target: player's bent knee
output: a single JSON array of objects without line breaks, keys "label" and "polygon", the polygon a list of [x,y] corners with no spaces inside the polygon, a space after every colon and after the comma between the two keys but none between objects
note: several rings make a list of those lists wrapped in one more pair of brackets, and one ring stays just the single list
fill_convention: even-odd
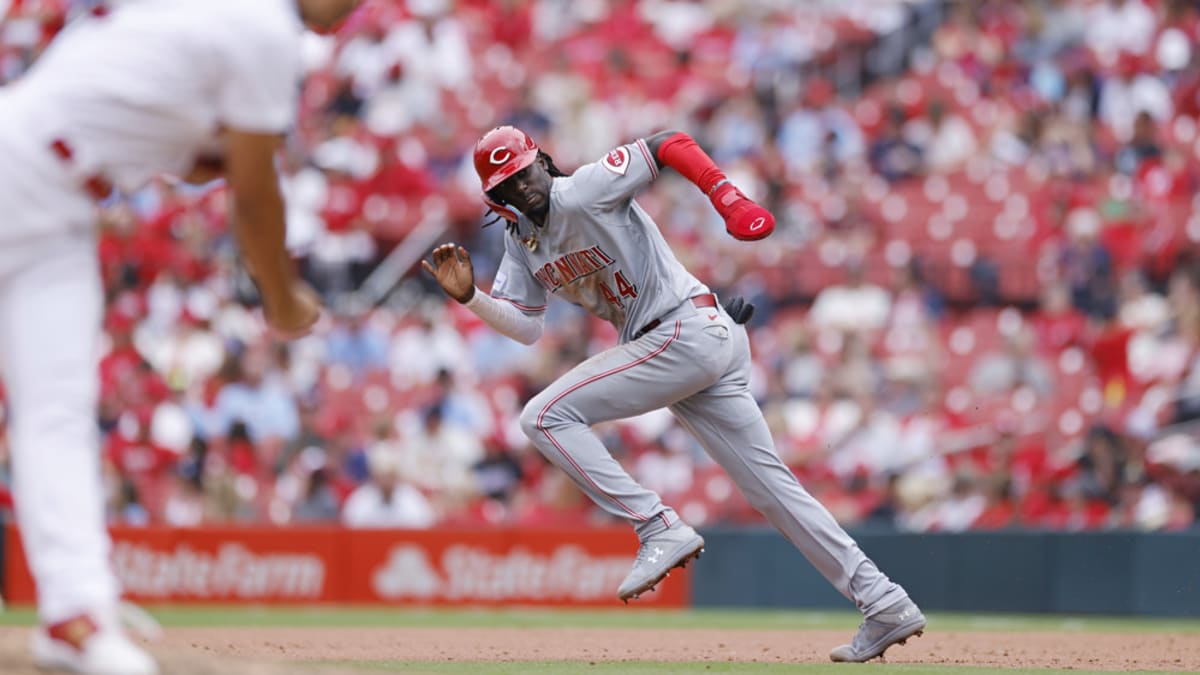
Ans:
[{"label": "player's bent knee", "polygon": [[528,438],[536,441],[543,429],[542,424],[539,420],[542,410],[546,403],[540,400],[541,397],[535,397],[525,405],[520,416],[520,425],[523,432]]},{"label": "player's bent knee", "polygon": [[583,423],[567,410],[560,406],[552,405],[546,397],[540,395],[535,397],[526,404],[520,416],[520,426],[526,436],[535,441],[545,439],[547,432],[565,426]]}]

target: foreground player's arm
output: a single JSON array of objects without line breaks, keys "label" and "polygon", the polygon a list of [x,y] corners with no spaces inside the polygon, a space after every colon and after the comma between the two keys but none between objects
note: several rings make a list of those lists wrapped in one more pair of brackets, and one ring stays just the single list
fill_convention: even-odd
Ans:
[{"label": "foreground player's arm", "polygon": [[213,35],[213,66],[220,74],[213,96],[219,129],[223,129],[224,170],[232,198],[232,229],[248,269],[262,295],[264,315],[271,327],[288,338],[308,331],[320,316],[320,302],[311,288],[298,279],[284,244],[285,224],[284,205],[274,160],[281,138],[295,119],[297,105],[296,84],[303,73],[299,33],[287,22],[247,21],[228,26]]},{"label": "foreground player's arm", "polygon": [[476,288],[469,253],[462,247],[451,243],[440,246],[434,250],[432,255],[433,263],[423,260],[422,267],[435,278],[447,294],[468,308],[496,331],[523,344],[530,345],[539,339],[543,330],[543,307],[523,310],[511,302],[492,297]]},{"label": "foreground player's arm", "polygon": [[285,209],[273,158],[279,142],[276,135],[230,131],[226,135],[226,176],[232,195],[231,227],[247,267],[262,296],[265,317],[271,326],[285,335],[299,334],[307,331],[318,319],[320,303],[315,293],[296,277],[292,261],[285,247]]},{"label": "foreground player's arm", "polygon": [[774,217],[765,209],[748,198],[732,184],[715,163],[688,134],[674,130],[667,130],[653,135],[644,140],[659,166],[671,167],[698,187],[710,200],[714,207],[724,220],[728,233],[739,240],[755,240],[764,238],[773,232],[775,225]]}]

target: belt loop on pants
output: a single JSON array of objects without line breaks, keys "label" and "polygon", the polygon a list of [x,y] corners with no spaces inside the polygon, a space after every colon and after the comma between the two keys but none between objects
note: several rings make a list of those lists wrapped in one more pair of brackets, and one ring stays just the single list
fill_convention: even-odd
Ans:
[{"label": "belt loop on pants", "polygon": [[[109,197],[114,191],[114,185],[98,173],[82,176],[82,186],[93,199],[101,201]],[[72,147],[62,138],[56,138],[50,144],[51,151],[65,164],[70,165],[74,163],[75,153]]]},{"label": "belt loop on pants", "polygon": [[[690,300],[694,307],[699,308],[714,308],[718,306],[717,300],[715,294],[711,293],[707,293],[691,297]],[[634,334],[632,339],[636,340],[662,324],[662,318],[656,318],[643,326],[638,332]]]}]

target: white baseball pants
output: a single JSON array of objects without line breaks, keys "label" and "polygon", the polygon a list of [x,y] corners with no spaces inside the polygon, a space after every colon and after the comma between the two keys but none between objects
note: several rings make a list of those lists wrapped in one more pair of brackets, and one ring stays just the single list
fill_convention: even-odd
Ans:
[{"label": "white baseball pants", "polygon": [[9,428],[17,517],[23,544],[37,587],[39,616],[44,623],[54,623],[85,611],[112,608],[118,599],[118,586],[109,561],[111,544],[105,524],[100,463],[99,431],[96,418],[99,388],[98,361],[103,306],[101,282],[93,233],[78,231],[0,242],[0,371],[7,391]]}]

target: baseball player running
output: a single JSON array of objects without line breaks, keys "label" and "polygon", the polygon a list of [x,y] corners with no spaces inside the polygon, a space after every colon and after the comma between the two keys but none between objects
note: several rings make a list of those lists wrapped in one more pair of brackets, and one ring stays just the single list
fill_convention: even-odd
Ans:
[{"label": "baseball player running", "polygon": [[281,335],[305,333],[319,317],[319,300],[295,275],[284,247],[284,211],[274,160],[280,138],[294,120],[301,69],[302,22],[329,28],[351,11],[359,0],[141,0],[84,18],[67,27],[25,76],[0,92],[0,364],[9,396],[17,519],[38,590],[39,627],[31,645],[38,666],[96,675],[138,675],[157,672],[155,661],[125,636],[116,618],[119,589],[108,559],[111,543],[105,529],[95,416],[98,394],[98,362],[103,304],[92,228],[94,203],[116,189],[133,192],[159,172],[186,177],[198,158],[221,161],[232,198],[231,227],[262,296],[266,321]]},{"label": "baseball player running", "polygon": [[619,345],[585,360],[528,402],[521,415],[521,427],[543,455],[560,468],[602,509],[633,524],[641,542],[633,567],[617,592],[625,602],[653,588],[672,570],[702,553],[705,541],[653,492],[635,482],[590,430],[591,425],[667,407],[730,475],[745,495],[866,618],[851,643],[832,650],[833,661],[866,661],[925,629],[926,619],[904,590],[881,573],[820,503],[807,493],[777,455],[767,425],[747,386],[751,363],[747,332],[714,295],[678,262],[653,221],[632,198],[666,167],[674,168],[708,196],[734,238],[751,241],[768,236],[775,229],[772,215],[742,194],[687,134],[669,130],[615,149],[602,159],[565,176],[528,135],[513,127],[499,127],[485,134],[474,147],[474,161],[489,208],[508,221],[504,254],[490,295],[476,289],[469,253],[451,242],[438,247],[423,265],[445,291],[502,334],[528,345],[540,338],[548,295],[556,294],[611,322],[619,332]]}]

